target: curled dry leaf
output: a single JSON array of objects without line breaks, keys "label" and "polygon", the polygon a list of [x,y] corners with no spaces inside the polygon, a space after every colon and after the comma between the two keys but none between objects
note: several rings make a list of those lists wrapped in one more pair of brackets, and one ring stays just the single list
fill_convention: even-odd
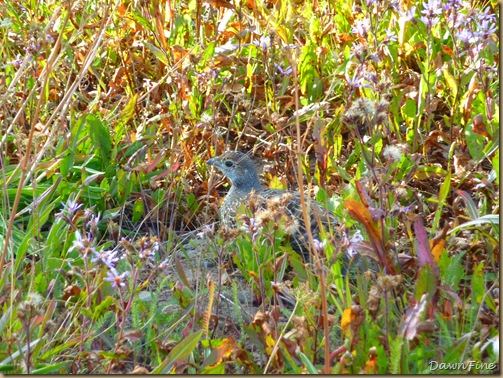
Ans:
[{"label": "curled dry leaf", "polygon": [[353,305],[345,310],[341,319],[341,326],[344,334],[348,337],[353,338],[353,336],[357,334],[359,328],[365,319],[365,311],[362,306],[357,305]]}]

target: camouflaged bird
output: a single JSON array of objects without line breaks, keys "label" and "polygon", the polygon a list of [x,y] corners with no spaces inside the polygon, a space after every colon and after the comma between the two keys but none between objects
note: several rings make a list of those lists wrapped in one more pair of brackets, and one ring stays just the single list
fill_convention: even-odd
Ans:
[{"label": "camouflaged bird", "polygon": [[[297,253],[301,253],[306,261],[309,260],[309,241],[303,216],[299,192],[276,189],[262,188],[254,163],[246,154],[235,151],[228,151],[217,157],[209,159],[206,163],[217,168],[228,178],[232,185],[223,202],[220,209],[220,217],[224,229],[231,229],[236,228],[236,215],[241,204],[250,209],[257,225],[264,224],[270,221],[280,224],[285,235],[290,241],[292,247]],[[334,229],[338,224],[337,219],[326,211],[321,205],[307,198],[305,202],[310,214],[310,228],[314,239],[320,239],[319,234],[320,229],[319,222],[323,224],[326,231]]]}]

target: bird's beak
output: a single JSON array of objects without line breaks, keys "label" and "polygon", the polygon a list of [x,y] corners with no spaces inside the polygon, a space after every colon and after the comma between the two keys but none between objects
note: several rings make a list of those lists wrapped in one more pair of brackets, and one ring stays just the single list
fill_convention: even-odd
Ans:
[{"label": "bird's beak", "polygon": [[216,158],[212,158],[210,159],[206,162],[208,165],[215,165],[216,161]]}]

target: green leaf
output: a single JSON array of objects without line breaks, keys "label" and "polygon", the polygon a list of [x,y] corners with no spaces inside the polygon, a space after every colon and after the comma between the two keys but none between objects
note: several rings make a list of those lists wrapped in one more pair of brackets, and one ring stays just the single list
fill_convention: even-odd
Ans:
[{"label": "green leaf", "polygon": [[153,28],[151,22],[139,14],[141,12],[133,11],[129,13],[129,14],[133,20],[148,30],[153,31]]},{"label": "green leaf", "polygon": [[463,277],[465,272],[461,262],[463,261],[463,258],[466,252],[462,252],[451,257],[450,258],[445,250],[440,256],[439,267],[441,272],[441,276],[448,285],[452,287],[454,291],[457,291],[459,283]]},{"label": "green leaf", "polygon": [[306,368],[309,374],[319,374],[317,369],[316,368],[305,354],[300,351],[298,351],[297,355]]},{"label": "green leaf", "polygon": [[59,168],[60,166],[60,172],[62,177],[66,177],[73,167],[75,160],[75,156],[72,149],[68,148],[65,153],[66,157],[65,155],[60,161]]},{"label": "green leaf", "polygon": [[416,117],[417,104],[416,101],[415,101],[411,99],[407,99],[405,105],[401,108],[401,112],[404,117],[405,118],[412,119]]},{"label": "green leaf", "polygon": [[94,307],[92,317],[93,321],[98,321],[102,316],[106,314],[107,310],[113,305],[117,305],[117,300],[111,296],[107,296],[101,303]]},{"label": "green leaf", "polygon": [[484,149],[484,158],[485,158],[493,154],[495,151],[499,150],[500,141],[500,137],[499,118],[497,121],[493,119],[490,124],[492,126],[486,128],[487,132],[489,133],[488,142]]},{"label": "green leaf", "polygon": [[88,144],[90,147],[90,142],[80,145],[85,139],[89,137],[88,128],[85,121],[87,117],[80,117],[71,128],[71,131],[73,144],[71,148],[74,151],[76,151],[78,145],[79,147],[79,151],[85,152],[89,152],[88,149]]},{"label": "green leaf", "polygon": [[129,120],[134,116],[135,112],[136,104],[137,104],[138,92],[131,97],[126,105],[122,111],[116,123],[114,140],[116,145],[122,140],[122,138],[126,131],[126,126]]},{"label": "green leaf", "polygon": [[431,297],[437,289],[437,281],[429,265],[424,265],[421,269],[420,267],[419,276],[416,284],[415,291],[416,299],[420,299],[423,294],[427,294]]},{"label": "green leaf", "polygon": [[198,68],[203,69],[207,61],[213,57],[215,52],[215,42],[210,42],[202,54],[201,57],[200,61],[198,63]]},{"label": "green leaf", "polygon": [[[13,361],[20,356],[25,354],[26,353],[28,349],[28,345],[24,345],[21,349],[16,351],[0,362],[0,368]],[[29,344],[30,349],[33,350],[33,349],[39,342],[44,341],[42,338],[40,338],[33,341]]]},{"label": "green leaf", "polygon": [[[473,337],[476,332],[475,331],[471,331],[454,340],[452,344],[446,349],[446,353],[443,358],[441,362],[448,363],[458,363],[460,360],[464,350],[466,349],[468,341]],[[462,371],[456,370],[451,370],[451,373],[459,373]]]},{"label": "green leaf", "polygon": [[394,339],[390,340],[390,369],[389,373],[394,374],[401,374],[401,363],[402,347],[404,343],[404,339],[403,336],[397,335]]},{"label": "green leaf", "polygon": [[152,197],[158,206],[164,203],[165,199],[165,190],[161,188],[159,188],[153,193]]},{"label": "green leaf", "polygon": [[196,198],[194,194],[192,193],[188,193],[186,196],[187,205],[192,212],[194,212],[198,209],[199,205],[199,204],[196,200]]},{"label": "green leaf", "polygon": [[407,155],[403,155],[403,156],[397,167],[396,180],[398,182],[402,181],[410,172],[415,165],[414,161],[408,156]]},{"label": "green leaf", "polygon": [[343,166],[335,165],[334,167],[337,172],[338,175],[343,179],[347,181],[351,181],[354,177],[351,176],[348,172]]},{"label": "green leaf", "polygon": [[495,154],[492,160],[492,164],[494,169],[496,173],[496,183],[499,188],[500,178],[500,176],[499,149],[498,149]]},{"label": "green leaf", "polygon": [[444,205],[446,201],[446,199],[450,191],[451,177],[451,172],[449,172],[446,177],[443,183],[439,193],[438,204],[438,206],[436,210],[434,220],[432,225],[432,229],[435,230],[437,229],[440,218],[442,214],[442,210]]},{"label": "green leaf", "polygon": [[469,193],[466,192],[461,190],[457,190],[456,192],[463,200],[466,206],[471,220],[474,220],[479,218],[479,212],[477,206],[471,197]]},{"label": "green leaf", "polygon": [[318,73],[316,69],[317,63],[317,56],[314,49],[315,45],[309,42],[303,47],[300,58],[299,69],[299,81],[302,93],[307,96],[308,103],[316,102],[322,96],[322,87]]},{"label": "green leaf", "polygon": [[89,126],[89,135],[91,139],[93,145],[97,150],[99,155],[103,160],[103,166],[107,166],[111,156],[111,152],[112,144],[109,129],[103,125],[101,121],[93,114],[88,114],[86,117],[86,122]]},{"label": "green leaf", "polygon": [[485,289],[484,274],[483,269],[484,271],[484,266],[482,262],[477,264],[473,272],[472,279],[472,292],[477,303],[481,305],[484,295]]},{"label": "green leaf", "polygon": [[40,272],[35,278],[33,284],[33,290],[43,294],[46,290],[48,285],[47,278],[47,274],[44,272]]},{"label": "green leaf", "polygon": [[153,374],[170,374],[176,361],[187,358],[193,351],[196,348],[197,344],[203,333],[203,330],[199,330],[182,340],[178,345],[173,348],[165,360],[150,373]]},{"label": "green leaf", "polygon": [[142,199],[140,198],[139,198],[134,202],[133,207],[133,214],[132,221],[135,223],[139,221],[142,217],[144,213],[144,204]]},{"label": "green leaf", "polygon": [[38,211],[33,211],[28,224],[27,229],[31,231],[28,232],[34,232],[38,234],[49,218],[52,214],[53,210],[55,206],[55,203],[50,203],[38,209]]},{"label": "green leaf", "polygon": [[377,345],[376,348],[376,353],[377,355],[376,360],[378,368],[378,372],[376,372],[380,375],[384,375],[388,372],[389,360],[386,351],[382,345]]},{"label": "green leaf", "polygon": [[420,166],[416,171],[414,177],[419,180],[425,180],[423,179],[428,178],[435,177],[436,178],[447,175],[447,171],[443,169],[440,165],[429,165],[425,166]]},{"label": "green leaf", "polygon": [[473,131],[473,123],[469,123],[471,124],[466,127],[465,133],[467,146],[470,154],[473,160],[477,163],[485,156],[483,152],[486,139],[485,137]]},{"label": "green leaf", "polygon": [[121,169],[117,170],[117,178],[118,190],[119,202],[122,206],[129,198],[129,196],[132,191],[134,181],[131,176],[131,172],[126,172]]},{"label": "green leaf", "polygon": [[173,296],[179,303],[182,308],[187,308],[193,303],[194,299],[194,295],[192,291],[187,286],[183,286],[181,290],[175,287],[173,290]]},{"label": "green leaf", "polygon": [[487,223],[490,223],[494,225],[499,225],[499,215],[489,214],[481,217],[477,219],[472,221],[466,222],[456,227],[448,232],[448,234],[451,234],[459,230],[470,227],[475,226],[479,226],[483,225]]},{"label": "green leaf", "polygon": [[53,364],[45,364],[41,367],[36,368],[31,371],[31,374],[35,375],[52,373],[55,372],[62,374],[60,373],[65,373],[65,371],[62,372],[61,369],[65,368],[66,366],[70,364],[70,362],[66,361],[65,361]]},{"label": "green leaf", "polygon": [[10,307],[6,308],[7,305],[4,305],[2,309],[4,312],[1,317],[0,320],[0,334],[3,334],[4,328],[7,323],[8,323],[12,313],[12,309],[14,308]]},{"label": "green leaf", "polygon": [[428,89],[428,82],[426,77],[424,76],[428,76],[428,73],[423,70],[423,75],[421,75],[419,87],[418,100],[417,112],[414,117],[422,117],[426,104],[425,105],[426,97],[427,93],[429,92]]},{"label": "green leaf", "polygon": [[313,17],[311,22],[309,25],[309,32],[311,39],[313,43],[317,43],[322,32],[321,22],[320,21],[319,17]]},{"label": "green leaf", "polygon": [[147,42],[144,42],[145,47],[149,50],[164,64],[169,66],[169,62],[166,53],[153,45]]},{"label": "green leaf", "polygon": [[226,364],[223,360],[215,365],[209,366],[205,366],[203,370],[202,374],[209,374],[216,375],[216,374],[220,375],[225,374],[225,364]]}]

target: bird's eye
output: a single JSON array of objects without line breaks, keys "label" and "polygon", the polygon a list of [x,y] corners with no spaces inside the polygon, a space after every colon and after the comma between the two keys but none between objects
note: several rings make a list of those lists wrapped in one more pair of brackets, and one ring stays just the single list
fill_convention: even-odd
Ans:
[{"label": "bird's eye", "polygon": [[231,167],[233,166],[233,162],[229,160],[227,160],[226,162],[225,160],[225,164],[227,167]]}]

